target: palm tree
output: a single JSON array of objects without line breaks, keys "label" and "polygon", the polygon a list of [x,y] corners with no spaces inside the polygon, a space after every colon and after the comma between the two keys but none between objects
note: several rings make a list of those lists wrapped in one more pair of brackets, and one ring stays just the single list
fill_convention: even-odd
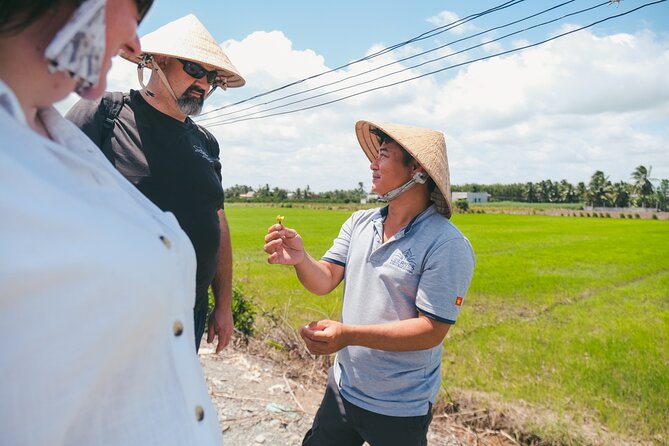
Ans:
[{"label": "palm tree", "polygon": [[579,200],[583,202],[587,202],[587,188],[584,182],[583,183],[582,181],[577,184],[576,188],[576,192],[578,199]]},{"label": "palm tree", "polygon": [[669,201],[669,179],[662,179],[659,186],[656,190],[657,200],[657,211],[667,211],[667,205]]},{"label": "palm tree", "polygon": [[601,207],[611,203],[612,187],[611,183],[608,178],[602,171],[596,171],[592,176],[587,189],[588,204],[589,203],[594,207]]},{"label": "palm tree", "polygon": [[652,169],[652,165],[647,169],[644,165],[639,165],[632,173],[632,177],[635,181],[633,186],[634,190],[641,200],[641,204],[643,208],[646,208],[649,203],[649,197],[653,196],[654,187],[651,181],[650,174]]},{"label": "palm tree", "polygon": [[557,183],[558,193],[559,198],[558,201],[564,203],[570,203],[577,202],[578,198],[577,193],[575,189],[567,180],[564,179]]},{"label": "palm tree", "polygon": [[531,203],[536,202],[538,202],[537,194],[537,190],[535,186],[532,182],[529,182],[525,184],[525,185],[523,194],[526,201],[527,202]]},{"label": "palm tree", "polygon": [[613,189],[614,205],[621,208],[628,207],[630,200],[630,195],[628,189],[628,184],[623,181],[614,184]]}]

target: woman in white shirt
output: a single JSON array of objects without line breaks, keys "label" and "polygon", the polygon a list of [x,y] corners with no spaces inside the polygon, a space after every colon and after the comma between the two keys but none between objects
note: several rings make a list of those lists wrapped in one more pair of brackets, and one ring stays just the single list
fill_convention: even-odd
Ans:
[{"label": "woman in white shirt", "polygon": [[73,91],[92,99],[102,94],[111,57],[121,49],[133,55],[140,50],[135,28],[153,0],[61,0],[0,0],[0,358],[0,445],[221,445],[220,429],[193,346],[191,333],[195,282],[195,258],[191,244],[171,214],[163,213],[117,173],[95,146],[76,127],[63,118],[51,105]]}]

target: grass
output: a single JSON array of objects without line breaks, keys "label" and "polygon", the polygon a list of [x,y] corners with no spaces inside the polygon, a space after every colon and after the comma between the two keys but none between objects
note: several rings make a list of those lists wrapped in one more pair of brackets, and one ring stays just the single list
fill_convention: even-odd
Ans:
[{"label": "grass", "polygon": [[[447,390],[460,389],[485,392],[505,402],[525,402],[561,413],[581,416],[632,438],[662,442],[669,441],[669,247],[669,223],[665,221],[487,214],[456,214],[452,220],[470,239],[477,255],[476,273],[458,322],[450,331],[444,349],[444,385]],[[278,213],[286,216],[285,225],[299,229],[312,256],[319,258],[329,246],[351,210],[252,208],[230,207],[226,212],[231,226],[235,256],[235,277],[245,291],[265,308],[284,314],[293,327],[321,317],[338,318],[341,301],[341,286],[326,297],[312,296],[301,288],[291,267],[268,265],[262,251],[263,235]]]},{"label": "grass", "polygon": [[341,285],[327,297],[316,296],[304,290],[296,278],[292,267],[280,265],[269,265],[266,260],[267,256],[262,249],[267,228],[275,223],[277,214],[285,216],[284,225],[297,229],[305,240],[307,249],[315,258],[319,258],[330,246],[340,227],[350,214],[351,210],[335,210],[304,208],[234,207],[226,207],[226,216],[231,228],[234,256],[234,270],[235,280],[242,288],[246,294],[253,297],[265,310],[285,315],[291,325],[296,327],[313,319],[330,318],[337,319],[340,313],[342,290]]}]

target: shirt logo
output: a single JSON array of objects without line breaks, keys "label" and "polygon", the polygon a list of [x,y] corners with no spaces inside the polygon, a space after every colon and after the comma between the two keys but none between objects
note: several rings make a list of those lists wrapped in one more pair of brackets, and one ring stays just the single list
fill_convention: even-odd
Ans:
[{"label": "shirt logo", "polygon": [[457,296],[455,301],[455,305],[457,306],[461,306],[463,301],[463,298],[461,296]]},{"label": "shirt logo", "polygon": [[416,265],[415,257],[410,248],[409,248],[404,251],[400,251],[398,250],[394,252],[389,261],[389,264],[408,272],[413,273]]},{"label": "shirt logo", "polygon": [[203,149],[203,148],[197,145],[193,145],[193,150],[200,155],[205,159],[210,162],[216,161]]}]

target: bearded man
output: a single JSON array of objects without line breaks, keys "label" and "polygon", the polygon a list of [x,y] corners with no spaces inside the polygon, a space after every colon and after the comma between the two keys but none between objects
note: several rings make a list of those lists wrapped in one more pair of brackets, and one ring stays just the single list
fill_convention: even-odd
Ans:
[{"label": "bearded man", "polygon": [[[231,303],[232,259],[229,229],[223,208],[224,198],[218,143],[212,134],[189,118],[200,113],[206,98],[218,88],[241,87],[246,83],[215,39],[194,15],[187,15],[141,38],[142,52],[134,55],[121,53],[122,57],[138,64],[138,75],[142,90],[125,93],[106,93],[100,101],[80,101],[65,115],[94,141],[121,174],[162,210],[172,212],[193,244],[197,260],[197,268],[194,301],[194,330],[196,350],[204,333],[208,309],[208,291],[211,284],[216,307],[209,319],[207,342],[213,342],[218,335],[216,351],[220,352],[229,343],[233,330]],[[145,67],[151,70],[150,81],[144,86],[143,75]],[[174,331],[180,335],[188,326]]]}]

